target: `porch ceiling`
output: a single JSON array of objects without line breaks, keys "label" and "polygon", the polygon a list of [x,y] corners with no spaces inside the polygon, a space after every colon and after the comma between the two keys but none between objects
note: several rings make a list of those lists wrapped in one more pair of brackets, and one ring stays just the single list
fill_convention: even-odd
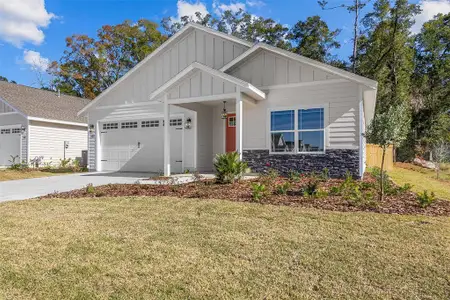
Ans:
[{"label": "porch ceiling", "polygon": [[[194,62],[173,78],[160,87],[151,94],[149,98],[150,101],[159,100],[163,97],[164,94],[169,92],[172,88],[176,87],[199,72],[204,73],[213,78],[216,78],[235,86],[235,90],[239,90],[246,95],[255,100],[263,100],[267,97],[265,93],[249,83],[237,78],[199,63]],[[202,101],[215,101],[235,97],[235,91],[227,93],[225,92],[216,94],[212,93],[206,96],[199,93],[197,93],[196,97],[188,97],[191,98],[203,98]],[[178,99],[170,99],[174,102]]]}]

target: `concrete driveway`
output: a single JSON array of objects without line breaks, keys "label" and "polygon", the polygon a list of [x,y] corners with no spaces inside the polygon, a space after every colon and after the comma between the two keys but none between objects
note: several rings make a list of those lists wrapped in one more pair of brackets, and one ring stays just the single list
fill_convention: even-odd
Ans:
[{"label": "concrete driveway", "polygon": [[50,177],[19,180],[0,182],[0,202],[15,200],[22,200],[46,195],[55,192],[64,192],[82,188],[91,183],[95,186],[118,183],[125,184],[130,184],[135,183],[140,180],[155,176],[155,174],[143,173],[127,173],[119,172],[117,173],[91,173],[64,175],[61,175]]}]

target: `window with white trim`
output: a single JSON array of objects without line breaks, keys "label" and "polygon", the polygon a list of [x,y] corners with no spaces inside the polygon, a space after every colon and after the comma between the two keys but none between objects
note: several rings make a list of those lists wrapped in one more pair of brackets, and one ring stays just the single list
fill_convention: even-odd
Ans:
[{"label": "window with white trim", "polygon": [[122,122],[121,125],[121,129],[137,128],[138,127],[138,123],[136,122]]},{"label": "window with white trim", "polygon": [[152,120],[148,121],[142,121],[141,123],[141,127],[144,128],[148,128],[159,127],[159,122],[160,124],[159,120]]},{"label": "window with white trim", "polygon": [[21,128],[13,128],[12,131],[13,134],[21,133]]},{"label": "window with white trim", "polygon": [[270,151],[276,153],[322,153],[325,149],[325,141],[324,108],[310,108],[306,109],[298,109],[271,111],[270,116],[270,133],[271,147]]},{"label": "window with white trim", "polygon": [[183,122],[182,124],[182,119],[171,119],[170,122],[170,126],[182,126]]},{"label": "window with white trim", "polygon": [[104,123],[103,126],[103,130],[118,129],[118,123]]},{"label": "window with white trim", "polygon": [[11,133],[11,129],[1,129],[0,134],[10,134]]}]

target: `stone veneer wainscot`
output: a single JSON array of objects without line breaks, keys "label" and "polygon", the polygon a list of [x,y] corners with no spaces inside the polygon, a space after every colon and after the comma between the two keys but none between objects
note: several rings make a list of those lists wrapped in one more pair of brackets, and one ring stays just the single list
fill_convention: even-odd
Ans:
[{"label": "stone veneer wainscot", "polygon": [[309,173],[313,172],[320,173],[324,168],[328,168],[330,176],[336,178],[345,176],[348,170],[354,177],[360,177],[359,172],[359,151],[347,149],[327,149],[324,154],[270,154],[268,150],[243,150],[243,160],[247,162],[252,172],[261,173],[267,172],[270,169],[276,169],[280,174],[287,175],[291,171],[296,171],[302,173]]}]

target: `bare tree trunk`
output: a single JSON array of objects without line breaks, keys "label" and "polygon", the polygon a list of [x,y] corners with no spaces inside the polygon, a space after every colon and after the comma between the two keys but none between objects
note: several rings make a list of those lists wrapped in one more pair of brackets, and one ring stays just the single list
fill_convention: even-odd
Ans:
[{"label": "bare tree trunk", "polygon": [[385,160],[386,148],[384,145],[382,148],[383,151],[382,152],[381,170],[380,179],[380,189],[379,200],[382,201],[383,201],[384,197],[384,164]]},{"label": "bare tree trunk", "polygon": [[356,65],[357,49],[358,35],[358,31],[359,11],[359,0],[355,0],[355,10],[354,29],[354,34],[353,53],[353,60],[352,69],[353,73],[356,73]]}]

